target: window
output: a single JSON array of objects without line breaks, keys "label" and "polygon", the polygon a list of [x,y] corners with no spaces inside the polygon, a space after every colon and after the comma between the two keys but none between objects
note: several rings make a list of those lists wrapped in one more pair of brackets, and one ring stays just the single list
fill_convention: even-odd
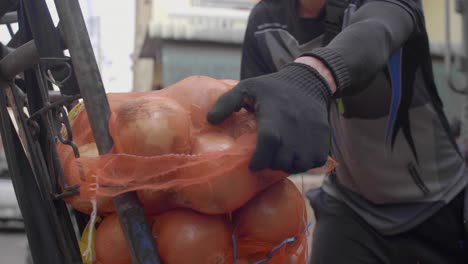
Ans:
[{"label": "window", "polygon": [[256,1],[252,0],[192,0],[192,5],[194,6],[209,7],[220,7],[227,8],[246,9],[251,9],[254,5]]}]

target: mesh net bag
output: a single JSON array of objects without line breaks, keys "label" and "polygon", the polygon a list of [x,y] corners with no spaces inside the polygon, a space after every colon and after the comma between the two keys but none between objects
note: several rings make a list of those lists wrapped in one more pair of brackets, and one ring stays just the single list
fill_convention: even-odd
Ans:
[{"label": "mesh net bag", "polygon": [[[207,122],[206,116],[218,97],[233,87],[238,82],[229,80],[218,80],[204,76],[192,76],[160,91],[128,93],[109,93],[108,98],[111,111],[109,130],[114,143],[113,148],[108,154],[99,157],[84,105],[79,103],[69,114],[74,141],[79,148],[80,158],[76,158],[70,146],[59,144],[58,150],[68,184],[80,184],[80,194],[65,199],[76,209],[89,214],[93,209],[91,201],[95,201],[98,215],[108,215],[114,212],[112,197],[130,191],[136,191],[147,215],[156,216],[175,210],[187,210],[208,217],[230,216],[227,222],[233,237],[230,246],[233,253],[228,260],[251,263],[255,259],[267,259],[269,263],[284,263],[285,258],[294,257],[299,261],[290,263],[302,263],[306,254],[307,243],[303,233],[307,223],[299,222],[294,232],[281,235],[277,241],[263,241],[238,232],[247,225],[237,218],[250,206],[270,186],[279,193],[286,188],[295,194],[284,179],[289,175],[282,172],[269,170],[253,173],[247,167],[256,143],[256,127],[254,114],[243,110],[233,114],[220,125],[214,126]],[[299,191],[299,197],[286,196],[297,210],[298,220],[301,216],[304,202]],[[325,173],[331,171],[336,164],[330,159],[323,167],[315,169],[314,173]],[[218,263],[232,263],[227,261]]]},{"label": "mesh net bag", "polygon": [[[189,209],[173,209],[156,215],[148,216],[148,221],[152,227],[153,238],[160,257],[164,264],[190,263],[195,264],[267,263],[290,264],[305,264],[308,252],[306,234],[308,228],[304,201],[300,192],[291,181],[285,179],[278,182],[261,192],[232,214],[212,215],[203,214]],[[112,214],[106,217],[97,229],[96,240],[96,263],[105,264],[130,264],[130,260],[128,248],[116,215]]]},{"label": "mesh net bag", "polygon": [[307,242],[306,233],[309,226],[307,222],[307,212],[302,194],[290,180],[284,179],[274,184],[258,194],[233,214],[233,223],[234,225],[233,234],[236,240],[236,255],[249,263],[305,263],[307,258]]}]

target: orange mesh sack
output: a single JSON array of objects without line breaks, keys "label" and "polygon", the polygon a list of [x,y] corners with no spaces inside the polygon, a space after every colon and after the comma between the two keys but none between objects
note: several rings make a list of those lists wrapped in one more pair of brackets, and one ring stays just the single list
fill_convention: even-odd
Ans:
[{"label": "orange mesh sack", "polygon": [[[92,207],[86,202],[97,195],[98,214],[105,214],[113,211],[111,197],[125,192],[136,191],[148,214],[157,213],[176,208],[187,208],[207,214],[221,214],[231,212],[239,208],[258,193],[274,183],[289,176],[282,172],[267,170],[256,173],[249,171],[248,165],[256,140],[256,129],[254,115],[244,110],[235,113],[220,125],[216,126],[210,125],[206,120],[206,114],[219,96],[229,90],[237,82],[233,81],[223,81],[203,76],[194,76],[183,80],[162,90],[136,93],[108,94],[111,111],[109,127],[114,144],[112,151],[108,154],[97,157],[86,111],[82,105],[71,112],[73,138],[82,153],[80,158],[75,158],[70,147],[59,144],[58,148],[67,181],[80,185],[80,194],[66,199],[78,210],[89,213]],[[320,171],[329,171],[334,165],[328,162]]]},{"label": "orange mesh sack", "polygon": [[152,231],[155,242],[160,258],[164,264],[180,264],[184,263],[199,264],[234,264],[234,253],[232,243],[232,231],[227,217],[220,215],[207,215],[186,209],[175,209],[155,216]]},{"label": "orange mesh sack", "polygon": [[[305,233],[308,228],[304,200],[300,192],[290,180],[284,179],[274,184],[258,194],[239,209],[234,212],[231,218],[227,215],[208,215],[185,209],[176,209],[167,211],[149,218],[155,243],[159,255],[163,264],[179,264],[183,263],[204,264],[258,264],[262,263],[279,264],[306,264],[308,248]],[[96,239],[96,263],[103,264],[130,264],[130,258],[125,239],[116,215],[112,214],[104,219],[97,230]]]},{"label": "orange mesh sack", "polygon": [[92,263],[101,264],[131,264],[131,258],[129,249],[123,232],[120,225],[119,220],[116,214],[111,215],[106,217],[100,224],[97,229],[95,241],[96,249],[96,260]]},{"label": "orange mesh sack", "polygon": [[[148,221],[152,227],[152,233],[159,257],[164,264],[234,264],[231,226],[226,216],[220,215],[206,215],[187,209],[175,209],[153,216],[149,217]],[[130,253],[122,230],[116,215],[114,214],[106,217],[102,223],[98,226],[95,240],[96,252],[95,264],[131,264]]]},{"label": "orange mesh sack", "polygon": [[306,207],[301,193],[289,179],[284,179],[274,184],[257,195],[238,210],[233,213],[234,233],[237,251],[236,256],[243,261],[247,263],[271,263],[276,264],[291,263],[306,263],[308,253],[306,233],[308,228]]}]

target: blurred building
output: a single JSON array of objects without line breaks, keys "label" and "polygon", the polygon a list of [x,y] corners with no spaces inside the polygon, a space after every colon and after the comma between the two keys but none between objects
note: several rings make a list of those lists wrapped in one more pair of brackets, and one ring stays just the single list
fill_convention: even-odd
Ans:
[{"label": "blurred building", "polygon": [[[445,21],[446,5],[445,0],[422,0],[426,21],[426,26],[431,42],[431,51],[436,55],[443,55],[446,42],[446,25]],[[456,11],[457,7],[456,0],[450,0],[449,2],[450,32],[453,50],[457,55],[463,54],[462,47],[462,19],[460,14]]]},{"label": "blurred building", "polygon": [[153,88],[154,58],[149,58],[141,56],[141,51],[144,44],[147,38],[148,27],[152,14],[152,0],[136,0],[135,17],[135,34],[134,51],[132,56],[133,62],[133,90],[138,91],[150,90]]},{"label": "blurred building", "polygon": [[[446,36],[447,30],[445,29],[449,26],[450,39],[451,45],[452,60],[453,66],[450,73],[452,77],[454,85],[458,88],[463,88],[468,84],[465,80],[464,74],[466,66],[463,59],[466,58],[463,46],[462,21],[462,17],[457,10],[461,7],[457,5],[458,0],[448,0],[449,8],[447,9],[445,0],[422,0],[426,22],[426,26],[430,40],[434,74],[440,96],[444,104],[444,109],[450,121],[455,117],[460,118],[461,114],[462,105],[466,99],[463,95],[453,92],[450,88],[447,79],[446,66],[444,60],[445,53],[447,49],[446,45],[447,41]],[[448,9],[449,24],[446,23],[446,12]]]},{"label": "blurred building", "polygon": [[[136,33],[134,61],[134,90],[144,90],[157,89],[171,84],[187,76],[197,74],[208,75],[217,78],[224,78],[239,79],[239,72],[242,40],[250,10],[257,0],[137,0]],[[443,58],[446,50],[445,21],[445,0],[422,0],[425,14],[428,33],[431,41],[431,51],[433,55],[433,66],[438,87],[443,101],[450,102],[445,104],[446,111],[450,118],[459,114],[464,97],[451,91],[447,82]],[[455,82],[463,84],[462,72],[464,66],[460,59],[464,56],[462,45],[462,27],[461,16],[456,10],[456,0],[450,0],[450,20],[452,51],[455,55],[453,72]]]},{"label": "blurred building", "polygon": [[137,0],[136,31],[134,62],[134,91],[156,89],[169,85],[189,75],[208,75],[216,78],[233,79],[238,79],[239,75],[241,48],[244,33],[249,13],[256,1],[252,0],[173,0],[169,1],[161,0]]}]

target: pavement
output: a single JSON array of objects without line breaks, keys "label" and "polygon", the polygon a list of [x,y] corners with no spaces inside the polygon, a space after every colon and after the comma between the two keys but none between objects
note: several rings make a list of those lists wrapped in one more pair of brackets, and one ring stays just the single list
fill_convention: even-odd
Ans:
[{"label": "pavement", "polygon": [[27,246],[27,240],[26,235],[23,230],[17,228],[5,227],[4,223],[0,227],[0,264],[26,264],[26,259],[28,247]]}]

